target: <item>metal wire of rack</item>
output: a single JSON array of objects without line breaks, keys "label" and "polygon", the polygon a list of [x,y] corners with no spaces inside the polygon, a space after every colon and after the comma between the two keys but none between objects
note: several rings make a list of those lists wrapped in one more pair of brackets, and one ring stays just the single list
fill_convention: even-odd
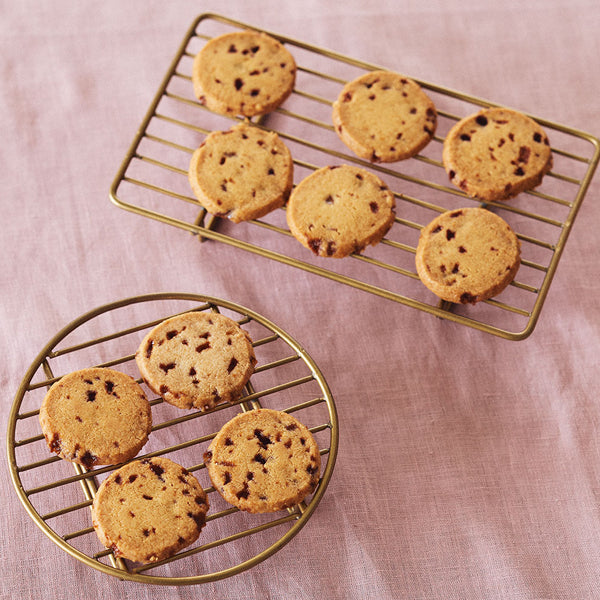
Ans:
[{"label": "metal wire of rack", "polygon": [[[339,434],[336,408],[328,385],[314,362],[300,345],[272,322],[252,311],[230,302],[200,295],[163,293],[131,298],[100,307],[81,316],[62,329],[43,349],[30,367],[21,383],[10,414],[7,440],[8,456],[12,480],[20,500],[35,523],[52,541],[73,557],[93,568],[122,579],[161,585],[191,585],[222,579],[250,568],[269,557],[292,539],[306,523],[323,497],[335,465]],[[185,411],[171,407],[148,392],[153,415],[153,426],[149,441],[138,458],[167,455],[193,473],[200,480],[211,502],[206,525],[196,543],[167,560],[141,565],[114,556],[113,551],[102,547],[91,524],[90,506],[102,479],[120,464],[89,469],[65,461],[49,453],[39,423],[39,408],[46,390],[65,373],[89,366],[111,367],[127,372],[144,385],[135,369],[134,352],[146,331],[168,317],[191,310],[222,312],[234,319],[250,333],[258,363],[242,398],[233,404],[222,404],[207,412]],[[251,410],[263,406],[292,413],[311,430],[319,446],[323,464],[320,481],[313,495],[293,508],[264,515],[248,515],[229,505],[216,493],[206,473],[202,454],[222,424],[241,411]]]},{"label": "metal wire of rack", "polygon": [[[490,202],[484,206],[502,215],[516,231],[522,246],[522,264],[515,281],[500,296],[472,306],[455,305],[437,300],[420,282],[413,262],[420,229],[442,211],[478,203],[450,185],[441,161],[441,148],[445,133],[459,119],[481,108],[499,105],[413,77],[433,99],[438,111],[438,128],[433,140],[417,157],[394,164],[378,165],[357,158],[342,145],[331,124],[331,105],[346,82],[365,71],[385,68],[211,13],[201,14],[188,30],[164,78],[112,183],[109,199],[118,207],[187,231],[204,240],[215,240],[391,300],[512,341],[527,338],[535,327],[569,235],[600,158],[600,140],[586,133],[533,116],[546,129],[551,143],[555,166],[539,187],[508,202]],[[208,132],[229,128],[233,119],[213,114],[198,103],[191,90],[191,60],[206,41],[217,34],[246,28],[264,31],[283,42],[295,56],[298,67],[297,82],[291,97],[275,112],[255,122],[256,126],[276,131],[290,147],[294,161],[296,180],[325,164],[350,162],[374,171],[387,182],[397,198],[397,219],[384,240],[376,246],[342,260],[313,257],[292,237],[285,222],[284,208],[256,221],[235,225],[207,214],[192,194],[186,177],[190,156]]]}]

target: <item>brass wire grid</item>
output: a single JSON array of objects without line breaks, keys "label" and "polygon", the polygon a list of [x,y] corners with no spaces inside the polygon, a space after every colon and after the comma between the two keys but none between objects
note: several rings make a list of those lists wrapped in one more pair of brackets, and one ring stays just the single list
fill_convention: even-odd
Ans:
[{"label": "brass wire grid", "polygon": [[[316,258],[299,244],[288,231],[283,208],[255,221],[235,225],[207,214],[190,191],[187,174],[191,154],[210,131],[228,129],[236,119],[215,115],[199,104],[192,94],[191,70],[194,55],[215,35],[245,28],[261,30],[217,14],[203,14],[196,19],[185,36],[143,120],[109,191],[112,202],[121,208],[191,232],[203,240],[215,240],[470,327],[512,340],[526,339],[534,329],[568,237],[599,160],[600,142],[595,136],[530,115],[547,130],[555,164],[540,186],[507,202],[491,202],[484,205],[507,219],[522,243],[522,264],[514,282],[499,296],[473,306],[454,305],[440,301],[421,284],[413,262],[420,229],[441,212],[463,206],[480,204],[449,183],[440,157],[445,134],[456,121],[484,107],[499,105],[415,78],[433,100],[438,110],[438,127],[435,137],[417,157],[396,163],[374,164],[357,158],[337,139],[331,120],[331,106],[345,83],[367,71],[384,68],[266,31],[286,45],[296,59],[298,69],[295,90],[280,108],[254,124],[277,132],[292,151],[296,182],[320,166],[352,162],[377,173],[396,195],[397,218],[383,242],[345,259]],[[402,72],[402,65],[387,67]]]},{"label": "brass wire grid", "polygon": [[[209,582],[239,573],[266,559],[290,541],[306,523],[322,498],[334,469],[338,444],[338,420],[333,398],[326,382],[312,359],[296,341],[269,320],[236,304],[201,295],[164,293],[131,298],[106,305],[86,313],[62,329],[43,349],[28,370],[20,386],[10,414],[7,441],[11,476],[19,498],[36,525],[58,546],[80,561],[103,572],[125,580],[164,585],[187,585]],[[142,565],[115,557],[111,550],[103,548],[92,527],[90,507],[101,480],[120,465],[105,466],[88,469],[68,462],[49,452],[39,425],[39,407],[47,389],[63,375],[74,370],[91,366],[112,367],[134,376],[144,386],[135,367],[134,353],[146,332],[166,318],[190,310],[222,312],[239,323],[251,336],[258,363],[242,398],[232,404],[222,404],[207,412],[178,410],[147,392],[152,407],[153,427],[148,442],[136,459],[155,456],[167,456],[194,473],[208,494],[210,505],[206,524],[197,542],[170,558],[156,563]],[[321,477],[315,492],[295,507],[269,514],[249,515],[227,504],[213,488],[202,460],[203,453],[222,425],[240,412],[262,407],[290,412],[308,427],[318,443],[322,459]]]}]

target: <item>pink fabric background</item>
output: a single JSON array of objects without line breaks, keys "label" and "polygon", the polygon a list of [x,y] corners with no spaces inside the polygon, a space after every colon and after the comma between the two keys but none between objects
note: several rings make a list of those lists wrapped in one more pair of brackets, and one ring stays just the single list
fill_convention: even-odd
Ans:
[{"label": "pink fabric background", "polygon": [[347,1],[169,1],[42,2],[0,1],[0,162],[2,231],[0,235],[1,436],[5,439],[8,414],[21,379],[43,345],[64,325],[92,308],[133,295],[181,290],[235,301],[271,319],[303,344],[324,373],[335,397],[340,419],[340,452],[331,484],[313,517],[296,538],[267,561],[236,577],[194,588],[167,588],[125,583],[84,566],[63,552],[41,533],[23,509],[10,482],[6,459],[0,468],[0,597],[21,599],[204,598],[459,599],[600,598],[600,403],[600,258],[598,245],[600,178],[595,179],[584,201],[533,336],[521,342],[505,341],[366,294],[215,243],[202,246],[184,232],[117,209],[107,200],[110,183],[185,31],[198,14],[211,10],[262,27],[600,135],[600,4],[596,0],[505,2],[467,0]]}]

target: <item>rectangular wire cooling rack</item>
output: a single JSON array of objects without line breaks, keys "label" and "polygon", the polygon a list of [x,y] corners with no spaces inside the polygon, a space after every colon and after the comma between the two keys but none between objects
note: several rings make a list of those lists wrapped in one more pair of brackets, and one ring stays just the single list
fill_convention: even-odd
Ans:
[{"label": "rectangular wire cooling rack", "polygon": [[218,14],[200,14],[187,32],[141,124],[109,191],[112,202],[125,210],[186,230],[204,240],[218,241],[467,326],[511,340],[522,340],[531,334],[537,322],[568,237],[600,158],[600,140],[586,133],[530,115],[545,129],[552,147],[554,166],[539,187],[507,202],[492,202],[484,205],[507,220],[522,242],[522,264],[515,280],[498,298],[467,306],[441,302],[421,284],[413,262],[420,229],[443,211],[479,203],[449,184],[441,159],[443,137],[457,120],[482,108],[499,105],[413,77],[431,97],[438,111],[438,126],[434,139],[418,156],[398,163],[375,164],[358,159],[339,141],[331,121],[331,106],[346,82],[371,69],[403,70],[397,65],[385,66],[374,65],[268,31],[294,54],[298,69],[295,90],[282,106],[254,124],[278,133],[293,154],[296,183],[319,167],[350,162],[373,171],[387,183],[396,196],[396,221],[382,242],[357,255],[341,259],[314,257],[291,236],[285,220],[285,209],[278,210],[258,220],[237,224],[207,215],[190,190],[187,175],[190,156],[210,131],[228,129],[236,119],[217,115],[200,105],[192,92],[191,71],[194,55],[215,35],[246,28],[264,31]]}]

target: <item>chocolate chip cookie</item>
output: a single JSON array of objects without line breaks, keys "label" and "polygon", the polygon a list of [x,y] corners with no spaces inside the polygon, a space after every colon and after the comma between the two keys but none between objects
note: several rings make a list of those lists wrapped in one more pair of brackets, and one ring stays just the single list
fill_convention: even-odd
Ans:
[{"label": "chocolate chip cookie", "polygon": [[318,256],[325,257],[341,258],[353,253],[360,253],[369,244],[373,245],[379,243],[393,224],[395,219],[395,197],[383,181],[371,172],[352,166],[343,165],[322,167],[300,182],[292,192],[288,201],[286,214],[288,226],[291,232],[299,242]]},{"label": "chocolate chip cookie", "polygon": [[289,196],[293,182],[293,162],[289,150],[277,134],[241,122],[227,131],[212,132],[194,153],[189,166],[189,182],[198,200],[208,212],[221,217],[227,217],[234,222],[256,219],[283,205]]},{"label": "chocolate chip cookie", "polygon": [[51,451],[56,453],[62,458],[89,468],[95,465],[116,464],[133,458],[147,442],[152,426],[151,409],[143,390],[132,377],[109,368],[88,368],[69,373],[53,384],[44,397],[39,415],[40,424],[47,443]]},{"label": "chocolate chip cookie", "polygon": [[205,492],[196,478],[183,467],[167,458],[155,457],[134,461],[113,472],[100,486],[93,500],[92,509],[93,526],[101,542],[117,556],[141,563],[150,563],[166,559],[196,541],[204,525],[209,503]]},{"label": "chocolate chip cookie", "polygon": [[235,417],[223,426],[204,454],[204,460],[213,485],[226,501],[242,510],[252,513],[274,512],[297,504],[316,489],[319,479],[321,461],[318,447],[308,428],[287,413],[269,409],[258,409],[243,413]]},{"label": "chocolate chip cookie", "polygon": [[437,124],[437,113],[434,103],[414,80],[397,73],[379,70],[367,73],[346,84],[333,105],[332,119],[338,136],[357,156],[373,162],[392,162],[406,159],[415,155],[427,145],[433,137]]},{"label": "chocolate chip cookie", "polygon": [[135,358],[142,377],[152,391],[160,395],[168,403],[183,409],[196,408],[203,411],[213,408],[217,403],[234,401],[240,396],[254,369],[256,360],[250,337],[236,322],[222,314],[214,312],[189,312],[165,320],[149,332],[142,341],[136,353]]},{"label": "chocolate chip cookie", "polygon": [[264,33],[248,30],[223,34],[209,41],[196,55],[193,63],[192,78],[194,93],[201,103],[217,113],[228,115],[241,115],[249,117],[265,114],[274,110],[286,100],[293,90],[296,76],[296,64],[293,56],[279,41]]},{"label": "chocolate chip cookie", "polygon": [[524,114],[505,108],[488,108],[480,111],[457,122],[446,136],[443,147],[443,163],[451,181],[468,195],[486,201],[499,201],[509,199],[540,184],[544,176],[552,167],[553,159],[548,137],[540,125]]},{"label": "chocolate chip cookie", "polygon": [[486,209],[472,207],[448,211],[438,216],[422,229],[416,252],[416,267],[419,276],[424,285],[440,298],[454,303],[473,304],[497,295],[505,289],[515,277],[520,265],[520,243],[512,228],[500,217]]}]

